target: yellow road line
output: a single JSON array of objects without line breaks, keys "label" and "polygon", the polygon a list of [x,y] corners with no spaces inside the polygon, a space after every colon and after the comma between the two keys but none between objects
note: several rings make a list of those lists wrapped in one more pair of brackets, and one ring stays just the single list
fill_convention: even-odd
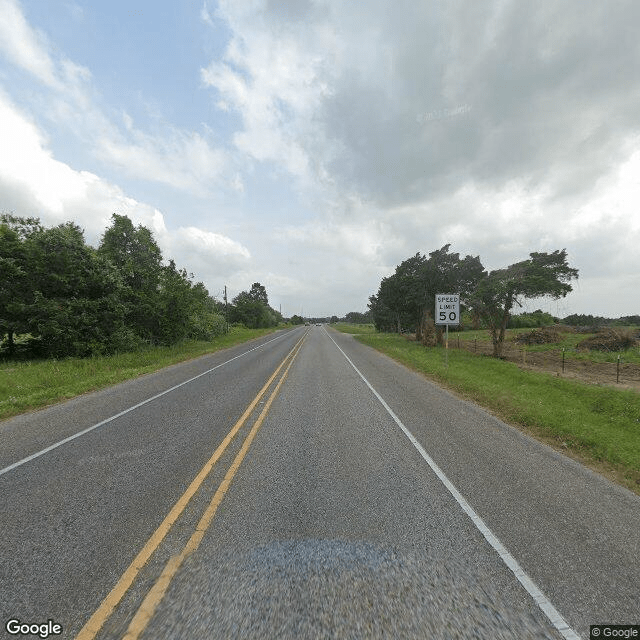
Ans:
[{"label": "yellow road line", "polygon": [[91,640],[95,637],[130,587],[150,557],[158,547],[194,495],[235,436],[251,414],[262,397],[266,392],[284,365],[304,340],[304,335],[295,345],[276,369],[213,454],[144,546],[125,571],[119,580],[77,635],[75,640]]},{"label": "yellow road line", "polygon": [[144,631],[175,575],[187,556],[197,550],[212,520],[243,460],[254,438],[261,426],[268,412],[273,401],[277,395],[301,346],[300,346],[291,359],[286,369],[269,398],[228,471],[218,488],[195,530],[180,554],[171,558],[167,563],[161,575],[148,593],[131,621],[123,640],[137,640],[140,634]]}]

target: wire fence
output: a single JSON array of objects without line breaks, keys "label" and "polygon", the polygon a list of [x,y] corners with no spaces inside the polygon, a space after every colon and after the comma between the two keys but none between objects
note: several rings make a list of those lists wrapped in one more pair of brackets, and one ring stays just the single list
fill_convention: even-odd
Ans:
[{"label": "wire fence", "polygon": [[[581,379],[588,382],[606,384],[614,383],[636,387],[640,390],[640,365],[635,362],[625,362],[625,353],[617,354],[613,362],[601,362],[573,356],[585,353],[576,349],[562,348],[540,351],[533,351],[507,340],[503,343],[502,358],[515,363],[524,368],[545,371],[563,377]],[[459,335],[449,336],[449,349],[461,349],[478,355],[493,356],[493,344],[487,340],[465,339]]]}]

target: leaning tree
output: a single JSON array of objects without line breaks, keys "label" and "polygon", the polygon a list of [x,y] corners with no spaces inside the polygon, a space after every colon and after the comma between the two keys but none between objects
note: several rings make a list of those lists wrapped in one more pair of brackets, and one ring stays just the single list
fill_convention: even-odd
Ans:
[{"label": "leaning tree", "polygon": [[493,355],[501,358],[506,327],[512,310],[516,305],[522,307],[524,299],[550,297],[557,300],[573,290],[569,282],[578,277],[578,270],[568,266],[566,249],[547,253],[532,252],[529,259],[511,265],[506,268],[492,271],[478,283],[476,288],[467,301],[468,306],[485,321],[491,333],[493,345]]}]

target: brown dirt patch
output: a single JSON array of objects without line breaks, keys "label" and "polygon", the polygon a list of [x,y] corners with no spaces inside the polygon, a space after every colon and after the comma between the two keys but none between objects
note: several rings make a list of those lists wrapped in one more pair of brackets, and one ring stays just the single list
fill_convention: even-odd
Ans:
[{"label": "brown dirt patch", "polygon": [[548,327],[543,328],[538,328],[526,333],[521,333],[515,336],[514,342],[521,344],[531,345],[535,345],[559,343],[562,339],[561,335],[557,329]]},{"label": "brown dirt patch", "polygon": [[603,352],[607,352],[618,351],[634,347],[638,344],[638,340],[629,331],[618,331],[611,329],[605,329],[598,332],[596,335],[581,341],[577,345],[577,349],[590,350],[595,350]]}]

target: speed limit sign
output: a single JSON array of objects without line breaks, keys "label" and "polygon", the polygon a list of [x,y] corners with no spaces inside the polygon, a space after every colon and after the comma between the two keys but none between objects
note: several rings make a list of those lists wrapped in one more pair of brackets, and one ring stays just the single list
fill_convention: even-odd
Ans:
[{"label": "speed limit sign", "polygon": [[460,321],[460,298],[459,294],[436,294],[435,299],[435,324],[440,325],[458,325]]}]

